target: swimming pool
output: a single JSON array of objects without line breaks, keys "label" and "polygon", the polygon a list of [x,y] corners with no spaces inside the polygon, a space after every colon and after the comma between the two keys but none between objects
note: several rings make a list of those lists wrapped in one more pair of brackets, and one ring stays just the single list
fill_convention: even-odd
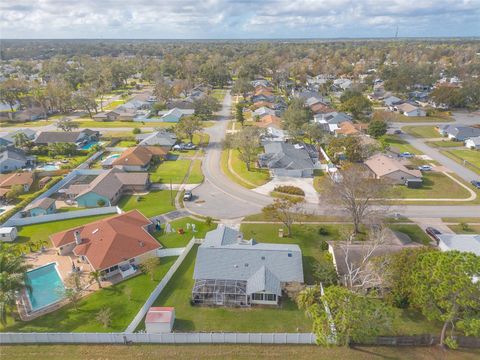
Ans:
[{"label": "swimming pool", "polygon": [[95,145],[96,145],[99,143],[96,141],[92,142],[86,144],[81,147],[82,150],[88,150]]},{"label": "swimming pool", "polygon": [[56,268],[55,262],[27,272],[27,284],[29,284],[31,289],[27,289],[27,294],[32,310],[35,311],[59,301],[65,296],[63,294],[65,287]]},{"label": "swimming pool", "polygon": [[56,165],[46,165],[38,167],[37,166],[37,170],[46,171],[54,171],[60,169],[60,166]]}]

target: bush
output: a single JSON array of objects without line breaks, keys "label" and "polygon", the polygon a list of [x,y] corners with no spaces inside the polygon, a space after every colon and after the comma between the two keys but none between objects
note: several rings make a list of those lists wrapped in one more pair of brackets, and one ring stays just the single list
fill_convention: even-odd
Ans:
[{"label": "bush", "polygon": [[320,245],[320,249],[323,251],[327,251],[329,246],[327,242],[328,241],[322,240],[321,239]]},{"label": "bush", "polygon": [[137,127],[133,129],[132,132],[132,133],[136,135],[136,134],[140,134],[141,132],[140,128]]},{"label": "bush", "polygon": [[276,186],[274,189],[274,191],[291,195],[305,196],[305,192],[302,189],[295,186],[285,185],[281,185],[283,186]]},{"label": "bush", "polygon": [[[322,226],[322,228],[321,226],[318,230],[318,234],[320,235],[324,235],[323,236],[330,234],[329,233],[328,229],[327,229]],[[328,249],[328,246],[327,247]]]}]

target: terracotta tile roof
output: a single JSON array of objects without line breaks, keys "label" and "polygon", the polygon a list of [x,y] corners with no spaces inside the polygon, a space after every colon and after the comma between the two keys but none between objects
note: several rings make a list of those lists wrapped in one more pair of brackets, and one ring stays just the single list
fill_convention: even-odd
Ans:
[{"label": "terracotta tile roof", "polygon": [[58,247],[75,242],[74,232],[79,230],[82,243],[75,246],[73,251],[76,256],[84,255],[95,270],[102,270],[161,247],[157,240],[150,235],[145,228],[152,222],[137,210],[133,210],[128,212],[94,222],[51,235],[50,238],[55,247]]},{"label": "terracotta tile roof", "polygon": [[263,128],[270,127],[274,127],[280,129],[281,127],[282,119],[274,115],[266,115],[261,118],[259,122],[254,122],[254,125]]},{"label": "terracotta tile roof", "polygon": [[147,166],[150,162],[152,157],[152,153],[146,148],[142,146],[135,146],[137,147],[130,148],[123,152],[120,157],[113,161],[112,165],[135,166]]},{"label": "terracotta tile roof", "polygon": [[359,132],[359,130],[355,128],[354,124],[350,122],[342,122],[339,127],[340,128],[335,130],[335,132],[338,134],[347,135],[351,135],[358,134]]},{"label": "terracotta tile roof", "polygon": [[15,173],[0,175],[0,188],[10,188],[15,185],[26,185],[30,186],[33,184],[34,180],[33,173],[31,172],[17,172],[19,173]]},{"label": "terracotta tile roof", "polygon": [[273,92],[268,88],[266,88],[262,87],[255,91],[255,96],[262,95],[269,96],[273,96]]}]

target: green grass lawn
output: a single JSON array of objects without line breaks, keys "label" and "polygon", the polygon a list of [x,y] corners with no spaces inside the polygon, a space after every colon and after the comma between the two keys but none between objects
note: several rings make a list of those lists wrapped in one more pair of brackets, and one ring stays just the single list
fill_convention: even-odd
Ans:
[{"label": "green grass lawn", "polygon": [[138,128],[142,129],[144,127],[151,127],[169,128],[173,126],[173,123],[161,122],[149,122],[141,123],[143,122],[123,121],[103,121],[85,120],[80,121],[73,121],[76,123],[82,128]]},{"label": "green grass lawn", "polygon": [[410,123],[429,122],[435,123],[440,122],[447,122],[452,121],[451,117],[434,116],[416,117],[410,117],[399,114],[395,121],[396,122]]},{"label": "green grass lawn", "polygon": [[391,150],[399,153],[406,152],[410,152],[410,153],[419,155],[423,153],[419,151],[419,150],[415,148],[406,141],[395,135],[385,135],[384,138],[388,145],[390,146]]},{"label": "green grass lawn", "polygon": [[459,224],[457,225],[449,225],[448,227],[453,231],[458,234],[480,234],[480,225],[468,225],[468,227],[469,228],[465,229]]},{"label": "green grass lawn", "polygon": [[298,309],[295,303],[288,299],[284,299],[280,307],[267,307],[237,308],[192,306],[190,302],[192,288],[194,283],[193,276],[197,247],[196,245],[189,253],[180,267],[159,297],[155,301],[154,306],[175,306],[176,318],[174,326],[174,331],[200,331],[249,332],[311,332],[311,323],[304,313]]},{"label": "green grass lawn", "polygon": [[393,186],[388,197],[397,199],[401,198],[436,199],[443,198],[448,198],[457,199],[468,198],[470,195],[468,191],[442,173],[430,172],[423,172],[423,187],[416,189],[409,188],[403,185],[397,185]]},{"label": "green grass lawn", "polygon": [[114,147],[122,147],[124,148],[133,147],[137,145],[137,142],[134,140],[121,140],[121,141],[115,144]]},{"label": "green grass lawn", "polygon": [[444,222],[450,222],[454,223],[454,222],[458,223],[462,222],[471,223],[480,223],[480,217],[445,217],[440,219]]},{"label": "green grass lawn", "polygon": [[19,247],[25,250],[25,254],[29,252],[29,246],[31,245],[37,248],[41,247],[43,245],[50,248],[51,244],[49,237],[52,234],[62,231],[85,224],[111,216],[116,214],[109,214],[107,215],[90,216],[72,219],[49,222],[19,227],[18,228],[18,237],[14,243],[6,244],[6,246]]},{"label": "green grass lawn", "polygon": [[226,90],[224,89],[213,89],[211,93],[211,96],[218,100],[221,104],[222,103],[226,93]]},{"label": "green grass lawn", "polygon": [[[173,248],[182,247],[186,246],[193,236],[197,238],[204,238],[205,234],[209,231],[214,229],[218,226],[216,224],[212,224],[208,227],[205,222],[190,218],[184,218],[169,222],[171,226],[177,231],[173,233],[165,233],[163,225],[162,230],[153,234],[156,239],[165,247],[169,248]],[[186,223],[195,224],[196,228],[195,234],[191,229],[187,230]],[[183,229],[185,233],[181,234],[178,233],[178,229]]]},{"label": "green grass lawn", "polygon": [[172,191],[172,193],[168,190],[154,190],[145,195],[123,195],[118,204],[118,205],[122,210],[127,211],[135,209],[139,210],[144,215],[147,217],[151,217],[172,211],[175,207],[170,199],[174,199],[176,195],[176,191]]},{"label": "green grass lawn", "polygon": [[119,100],[115,100],[104,106],[103,105],[103,110],[106,111],[112,110],[116,108],[121,105],[125,104],[126,100],[121,99]]},{"label": "green grass lawn", "polygon": [[[460,164],[464,164],[464,160],[468,162],[473,165],[467,166],[467,167],[476,172],[480,175],[480,151],[465,149],[452,150],[454,149],[443,152],[443,153],[454,160],[460,163]],[[457,142],[460,146],[462,144]]]},{"label": "green grass lawn", "polygon": [[441,137],[441,136],[434,126],[406,126],[402,128],[402,130],[409,134],[419,138],[436,138]]},{"label": "green grass lawn", "polygon": [[463,146],[463,143],[456,141],[446,140],[443,140],[439,141],[432,141],[426,142],[426,144],[432,147],[446,148],[455,147],[459,147]]},{"label": "green grass lawn", "polygon": [[[260,169],[256,168],[254,162],[252,162],[249,172],[244,162],[240,160],[239,155],[237,150],[231,150],[231,164],[232,168],[237,175],[241,178],[240,181],[245,180],[242,182],[250,183],[256,186],[260,186],[266,183],[270,180],[270,175],[268,169]],[[234,177],[237,177],[233,174],[230,174]],[[252,188],[251,184],[249,187]]]},{"label": "green grass lawn", "polygon": [[62,162],[60,166],[61,168],[66,169],[72,168],[76,167],[88,159],[92,154],[80,154],[82,155],[70,156],[72,157],[62,156],[53,157],[46,155],[38,155],[37,158],[38,163],[57,162],[64,161],[62,160],[66,160],[68,161],[64,163]]},{"label": "green grass lawn", "polygon": [[170,182],[174,184],[180,184],[184,179],[190,165],[191,160],[181,159],[176,160],[168,160],[161,163],[151,172],[150,177],[151,181],[155,183],[162,183],[169,184]]},{"label": "green grass lawn", "polygon": [[390,224],[389,226],[392,230],[401,232],[406,234],[410,237],[412,241],[425,245],[428,245],[431,241],[431,240],[427,234],[417,225],[413,224]]},{"label": "green grass lawn", "polygon": [[[9,323],[6,328],[0,328],[3,331],[26,332],[119,332],[124,331],[137,313],[155,287],[163,277],[176,259],[176,257],[162,258],[160,264],[156,270],[153,282],[150,277],[144,274],[139,275],[121,282],[113,286],[102,289],[82,299],[78,304],[78,311],[72,305],[68,305],[54,312],[47,314],[29,322],[18,322],[14,323],[12,318],[9,319]],[[95,318],[98,311],[105,307],[111,308],[113,315],[111,324],[108,328],[104,328]],[[127,299],[126,288],[131,290],[131,298]]]},{"label": "green grass lawn", "polygon": [[202,161],[198,159],[194,160],[193,161],[193,162],[190,173],[187,183],[191,184],[195,184],[203,182],[204,178],[201,167],[202,163]]}]

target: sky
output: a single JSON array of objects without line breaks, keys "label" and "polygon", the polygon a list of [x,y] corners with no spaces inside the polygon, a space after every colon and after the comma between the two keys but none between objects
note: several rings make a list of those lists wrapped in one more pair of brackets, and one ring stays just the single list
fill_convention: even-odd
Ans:
[{"label": "sky", "polygon": [[480,0],[4,0],[0,0],[0,38],[75,38],[118,39],[224,39],[309,38],[339,38],[394,37],[398,27],[398,37],[437,37],[480,36]]}]

